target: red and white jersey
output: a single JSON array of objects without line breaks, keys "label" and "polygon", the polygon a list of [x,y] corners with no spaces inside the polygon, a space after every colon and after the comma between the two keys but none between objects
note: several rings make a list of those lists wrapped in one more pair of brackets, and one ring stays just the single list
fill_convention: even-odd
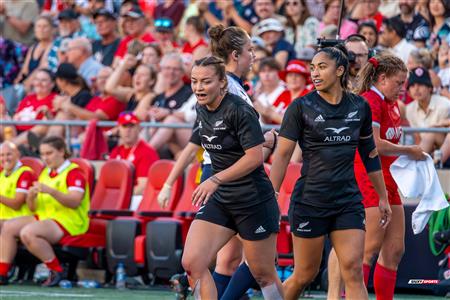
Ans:
[{"label": "red and white jersey", "polygon": [[[400,111],[397,102],[386,99],[382,93],[379,90],[372,86],[370,90],[361,94],[368,102],[372,111],[372,123],[374,127],[380,127],[380,138],[395,144],[398,144],[402,135]],[[392,156],[380,156],[383,168],[389,168],[390,164],[398,157]]]}]

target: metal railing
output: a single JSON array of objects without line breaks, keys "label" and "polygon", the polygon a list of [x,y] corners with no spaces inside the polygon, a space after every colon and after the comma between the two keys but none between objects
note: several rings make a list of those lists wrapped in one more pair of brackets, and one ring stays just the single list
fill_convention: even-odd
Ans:
[{"label": "metal railing", "polygon": [[[70,144],[70,127],[77,126],[87,127],[90,121],[82,120],[67,120],[63,121],[53,120],[36,120],[24,121],[4,120],[0,120],[0,125],[36,125],[59,126],[65,126],[65,138],[69,146]],[[401,143],[405,144],[406,140],[406,136],[415,133],[450,133],[450,128],[422,128],[402,127],[403,133]],[[157,122],[143,122],[139,125],[144,128],[168,128],[183,129],[192,128],[192,124],[186,123],[172,123],[172,124]],[[97,127],[113,127],[117,126],[117,121],[97,121]],[[280,125],[264,125],[262,130],[279,129]],[[145,131],[145,137],[148,141],[149,136],[147,131]]]}]

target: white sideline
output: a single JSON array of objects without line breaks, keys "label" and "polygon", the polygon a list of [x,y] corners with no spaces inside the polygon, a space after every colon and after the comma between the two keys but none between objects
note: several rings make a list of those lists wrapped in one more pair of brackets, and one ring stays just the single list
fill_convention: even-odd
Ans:
[{"label": "white sideline", "polygon": [[1,290],[0,292],[0,298],[2,297],[1,296],[20,297],[25,297],[23,296],[30,297],[42,296],[45,297],[65,297],[84,298],[92,298],[95,296],[91,294],[79,294],[59,293],[35,292],[19,291],[7,291]]}]

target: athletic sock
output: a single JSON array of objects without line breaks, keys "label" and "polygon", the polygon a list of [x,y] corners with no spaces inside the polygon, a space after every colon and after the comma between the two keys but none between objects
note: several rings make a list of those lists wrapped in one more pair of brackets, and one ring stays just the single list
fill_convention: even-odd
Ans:
[{"label": "athletic sock", "polygon": [[258,284],[257,283],[250,271],[248,266],[244,261],[238,268],[233,275],[225,291],[222,296],[221,300],[233,300],[240,299],[245,293],[248,289]]},{"label": "athletic sock", "polygon": [[44,262],[48,269],[58,272],[62,272],[63,270],[63,269],[60,264],[59,261],[56,256],[52,259]]},{"label": "athletic sock", "polygon": [[396,271],[388,269],[377,262],[375,269],[374,276],[374,287],[377,300],[392,300],[394,295],[397,273]]},{"label": "athletic sock", "polygon": [[264,299],[273,300],[282,300],[283,298],[275,282],[272,284],[261,288],[261,289]]},{"label": "athletic sock", "polygon": [[4,263],[0,262],[0,276],[2,276],[6,277],[8,274],[11,264],[9,263]]},{"label": "athletic sock", "polygon": [[218,299],[220,299],[227,288],[228,285],[232,277],[227,275],[225,275],[215,272],[213,272],[212,276],[215,283],[217,289]]},{"label": "athletic sock", "polygon": [[369,279],[371,268],[371,266],[366,264],[363,264],[363,271],[364,281],[366,288],[368,285]]}]

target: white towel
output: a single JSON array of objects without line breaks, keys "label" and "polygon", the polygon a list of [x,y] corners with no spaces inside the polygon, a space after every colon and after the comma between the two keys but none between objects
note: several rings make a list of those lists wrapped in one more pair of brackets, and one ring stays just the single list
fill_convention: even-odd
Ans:
[{"label": "white towel", "polygon": [[422,161],[418,161],[412,160],[403,155],[393,162],[390,167],[390,171],[402,194],[406,198],[420,198],[420,201],[412,215],[412,227],[414,234],[418,234],[423,231],[432,213],[445,208],[449,206],[441,186],[431,157],[427,154],[426,160]]}]

